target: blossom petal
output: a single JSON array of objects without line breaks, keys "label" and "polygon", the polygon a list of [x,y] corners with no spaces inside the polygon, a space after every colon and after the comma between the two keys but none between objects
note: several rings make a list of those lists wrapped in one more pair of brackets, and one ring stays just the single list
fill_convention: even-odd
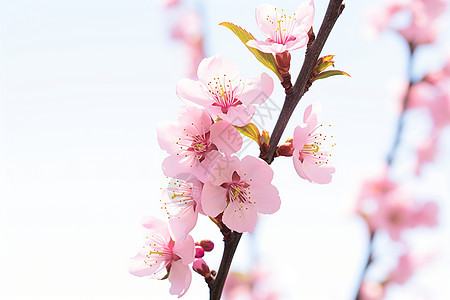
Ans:
[{"label": "blossom petal", "polygon": [[208,105],[214,101],[210,97],[202,83],[198,81],[194,81],[190,79],[182,79],[177,82],[176,89],[176,93],[179,98],[183,100],[186,100],[204,107]]},{"label": "blossom petal", "polygon": [[312,123],[312,127],[314,128],[318,123],[319,117],[320,119],[322,109],[322,105],[318,102],[310,105],[305,109],[303,121],[305,124],[309,124]]},{"label": "blossom petal", "polygon": [[243,232],[252,232],[256,224],[257,220],[257,212],[252,204],[246,203],[241,204],[236,201],[233,202],[230,202],[228,206],[225,210],[222,219],[224,223],[228,227],[232,230],[242,233]]},{"label": "blossom petal", "polygon": [[222,120],[212,125],[210,129],[210,139],[218,148],[222,152],[228,155],[235,153],[241,149],[243,142],[242,137],[238,131],[231,124],[227,122]]},{"label": "blossom petal", "polygon": [[174,241],[179,242],[184,240],[188,234],[195,226],[197,222],[198,217],[198,213],[194,211],[194,207],[192,206],[184,209],[180,214],[175,216],[171,216],[169,220],[169,230],[172,237]]},{"label": "blossom petal", "polygon": [[315,9],[313,0],[307,0],[298,6],[295,12],[295,16],[297,20],[297,21],[296,25],[292,34],[294,37],[298,37],[303,32],[308,32],[311,27],[313,23],[315,13]]},{"label": "blossom petal", "polygon": [[142,226],[144,230],[144,234],[151,234],[156,232],[159,236],[166,238],[167,241],[170,240],[170,235],[168,229],[168,225],[164,222],[154,217],[150,216],[146,216],[141,219],[141,226]]},{"label": "blossom petal", "polygon": [[253,188],[250,185],[249,189],[251,193],[249,199],[253,204],[257,212],[265,214],[270,214],[274,213],[279,210],[281,204],[281,200],[279,196],[279,193],[276,187],[270,184],[263,187],[259,187]]},{"label": "blossom petal", "polygon": [[129,266],[129,272],[133,275],[141,277],[148,276],[151,278],[155,278],[158,274],[164,263],[164,261],[160,261],[160,263],[155,263],[150,266],[149,264],[145,263],[146,258],[146,254],[141,251],[137,255],[137,256],[132,259]]},{"label": "blossom petal", "polygon": [[304,36],[299,36],[295,38],[295,40],[290,41],[286,42],[285,47],[286,45],[286,51],[292,51],[303,47],[306,46],[309,40],[309,38],[307,34],[302,35]]},{"label": "blossom petal", "polygon": [[208,216],[215,217],[224,210],[227,205],[226,199],[227,191],[225,188],[218,186],[213,185],[206,181],[203,188],[201,200],[203,210]]},{"label": "blossom petal", "polygon": [[176,178],[182,174],[190,173],[196,168],[199,160],[194,157],[189,156],[184,158],[184,163],[178,155],[172,155],[163,160],[162,166],[163,172],[165,176]]},{"label": "blossom petal", "polygon": [[258,49],[262,52],[267,53],[271,53],[275,54],[278,53],[282,53],[287,50],[285,45],[273,42],[265,41],[264,41],[251,40],[246,43],[247,46]]},{"label": "blossom petal", "polygon": [[251,185],[256,186],[264,186],[270,184],[273,178],[273,171],[267,163],[261,159],[248,155],[242,159],[237,171],[241,178],[241,181],[244,181]]},{"label": "blossom petal", "polygon": [[232,86],[236,87],[240,79],[239,70],[236,64],[232,61],[221,56],[211,56],[213,57],[206,58],[201,61],[199,65],[197,74],[199,79],[207,88],[209,84],[215,83],[217,78],[223,79],[224,75],[226,76],[226,79],[231,81]]},{"label": "blossom petal", "polygon": [[157,126],[157,139],[159,144],[162,149],[166,151],[170,154],[175,154],[179,152],[180,148],[176,143],[182,135],[181,130],[178,125],[172,122],[166,121],[162,121]]},{"label": "blossom petal", "polygon": [[272,78],[267,74],[263,72],[259,77],[248,79],[245,83],[243,92],[239,96],[239,100],[248,107],[248,106],[253,105],[258,105],[262,104],[269,98],[273,91],[274,87],[274,83]]},{"label": "blossom petal", "polygon": [[256,7],[255,12],[255,16],[257,24],[262,33],[268,38],[271,38],[273,33],[277,27],[277,13],[276,9],[273,5],[267,4],[263,4]]},{"label": "blossom petal", "polygon": [[303,147],[306,143],[308,135],[309,134],[311,130],[310,130],[309,126],[304,127],[300,126],[297,126],[294,130],[293,140],[293,144],[294,148],[300,151],[304,148]]},{"label": "blossom petal", "polygon": [[173,260],[168,279],[171,284],[171,287],[169,291],[171,295],[178,295],[179,298],[185,294],[189,287],[192,279],[192,276],[190,268],[179,260],[174,262]]},{"label": "blossom petal", "polygon": [[325,184],[330,183],[332,179],[332,175],[335,171],[335,168],[331,165],[327,165],[321,164],[319,165],[307,160],[304,160],[303,165],[303,170],[304,172],[307,176],[309,181],[321,184]]},{"label": "blossom petal", "polygon": [[300,150],[295,150],[293,154],[293,161],[294,167],[299,176],[304,179],[309,180],[306,174],[304,173],[303,168],[303,164],[300,160]]},{"label": "blossom petal", "polygon": [[213,116],[217,116],[233,125],[241,127],[247,125],[252,119],[255,112],[255,107],[251,105],[248,109],[243,105],[236,105],[238,106],[228,108],[228,112],[226,114],[222,112],[220,108],[216,106],[211,106],[207,108],[208,112]]},{"label": "blossom petal", "polygon": [[203,109],[199,109],[191,106],[182,106],[179,111],[177,120],[181,128],[187,133],[191,134],[192,136],[203,135],[207,132],[212,124],[212,120],[207,111]]},{"label": "blossom petal", "polygon": [[187,236],[184,240],[180,242],[176,242],[173,249],[173,253],[180,257],[182,262],[187,265],[193,262],[194,261],[195,253],[195,245],[193,239],[190,235],[187,235]]}]

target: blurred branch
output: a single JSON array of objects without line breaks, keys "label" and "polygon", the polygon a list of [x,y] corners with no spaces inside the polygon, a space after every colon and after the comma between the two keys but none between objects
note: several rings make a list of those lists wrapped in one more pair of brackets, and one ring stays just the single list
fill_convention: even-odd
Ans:
[{"label": "blurred branch", "polygon": [[[262,157],[268,164],[272,163],[278,143],[297,104],[307,90],[307,85],[310,80],[311,74],[328,37],[335,23],[345,7],[342,0],[330,0],[325,16],[317,36],[309,47],[302,67],[298,76],[295,84],[292,88],[293,92],[286,95],[285,101],[282,110],[270,139],[270,148],[267,154]],[[221,230],[224,235],[224,241],[225,245],[221,263],[217,275],[214,279],[208,279],[208,285],[210,289],[210,300],[220,300],[224,284],[227,277],[234,254],[236,250],[242,234],[234,231],[225,232]]]},{"label": "blurred branch", "polygon": [[[400,144],[404,127],[404,119],[405,113],[407,109],[411,91],[412,86],[415,84],[412,77],[413,56],[415,49],[415,45],[409,44],[408,68],[408,87],[403,98],[401,110],[400,114],[397,121],[396,132],[392,146],[387,157],[386,161],[388,168],[392,168],[392,165],[396,156],[397,150]],[[359,287],[355,300],[361,300],[361,287],[368,270],[373,260],[374,236],[376,232],[371,232],[370,237],[368,255],[367,261],[361,275]]]}]

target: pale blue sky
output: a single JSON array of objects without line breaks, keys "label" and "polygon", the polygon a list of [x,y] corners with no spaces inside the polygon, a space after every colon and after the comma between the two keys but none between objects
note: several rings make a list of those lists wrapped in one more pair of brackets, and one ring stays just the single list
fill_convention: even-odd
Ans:
[{"label": "pale blue sky", "polygon": [[[168,296],[169,283],[137,278],[127,273],[128,258],[134,256],[140,244],[139,220],[142,215],[164,216],[159,207],[160,190],[165,181],[159,166],[166,154],[158,148],[155,125],[163,119],[174,119],[181,104],[175,94],[175,84],[183,75],[182,64],[183,54],[176,43],[167,38],[172,15],[164,12],[154,0],[128,0],[0,1],[0,233],[6,247],[0,249],[1,298],[7,300],[32,299],[175,299]],[[365,24],[364,8],[376,1],[349,1],[322,54],[336,54],[336,67],[351,74],[352,78],[334,78],[316,82],[301,102],[286,132],[286,139],[302,118],[303,108],[316,101],[322,102],[324,116],[335,132],[337,148],[334,154],[337,172],[332,183],[325,186],[313,185],[301,180],[295,172],[290,159],[277,159],[273,165],[275,176],[274,181],[282,196],[282,207],[275,215],[262,217],[257,232],[258,256],[272,268],[285,299],[350,300],[364,259],[367,235],[360,219],[348,215],[360,177],[383,161],[390,146],[396,117],[391,104],[393,97],[388,88],[390,81],[405,78],[407,46],[393,34],[383,34],[375,43],[362,38]],[[408,240],[423,250],[443,251],[432,264],[408,283],[406,292],[393,288],[388,299],[413,299],[417,291],[426,291],[439,300],[448,297],[450,254],[449,158],[450,140],[448,133],[443,140],[438,164],[430,165],[418,181],[404,175],[414,169],[414,158],[408,149],[428,134],[427,117],[413,113],[407,121],[407,141],[402,147],[395,174],[419,195],[436,197],[441,206],[440,227],[435,231],[422,230],[416,235],[408,235]],[[254,8],[260,1],[205,1],[208,55],[220,54],[237,62],[243,78],[253,77],[265,70],[230,32],[217,24],[223,21],[230,21],[242,26],[261,38],[254,19]],[[438,47],[427,47],[419,52],[416,75],[431,67],[438,67],[448,49],[449,25]],[[212,238],[218,247],[205,258],[217,270],[221,254],[221,237],[208,219],[203,219],[193,233],[195,239]],[[232,267],[245,271],[251,260],[248,238],[244,238]],[[194,274],[192,287],[184,299],[206,299],[208,291],[202,279]],[[316,18],[313,26],[318,29],[327,1],[316,1]],[[304,55],[302,50],[293,53],[292,74],[298,72]],[[282,104],[283,89],[278,85],[271,99]],[[295,7],[290,0],[276,1],[287,9]],[[274,120],[268,120],[267,131],[273,128]]]}]

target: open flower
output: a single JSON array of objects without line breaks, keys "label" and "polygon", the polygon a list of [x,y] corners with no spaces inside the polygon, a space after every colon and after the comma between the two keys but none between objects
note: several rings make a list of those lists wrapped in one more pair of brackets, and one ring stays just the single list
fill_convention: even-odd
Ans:
[{"label": "open flower", "polygon": [[202,195],[202,207],[205,213],[211,217],[215,217],[223,212],[222,220],[224,224],[234,231],[241,232],[247,231],[251,233],[256,225],[257,217],[257,213],[270,214],[275,212],[279,209],[281,201],[276,187],[271,184],[273,176],[273,172],[269,165],[260,159],[250,156],[246,156],[241,161],[236,157],[226,157],[218,161],[213,169],[213,180],[206,182],[203,188]]},{"label": "open flower", "polygon": [[252,118],[255,112],[255,105],[263,104],[267,100],[271,94],[274,86],[272,78],[268,74],[263,73],[258,77],[249,79],[244,84],[239,76],[239,71],[237,67],[232,61],[219,56],[203,59],[198,68],[197,74],[200,81],[195,81],[188,79],[182,79],[177,84],[177,95],[183,100],[190,101],[205,108],[213,119],[220,118],[236,126],[244,126],[248,124]]},{"label": "open flower", "polygon": [[329,138],[323,132],[323,125],[318,123],[320,108],[320,104],[314,104],[307,107],[304,114],[304,118],[303,122],[307,125],[304,127],[299,126],[295,128],[293,140],[294,151],[293,156],[293,160],[294,166],[299,176],[311,182],[323,184],[331,182],[332,174],[336,171],[329,161],[330,149],[335,144],[328,145]]},{"label": "open flower", "polygon": [[175,242],[170,235],[167,224],[160,220],[152,217],[144,217],[142,224],[145,232],[145,241],[144,245],[137,255],[132,261],[129,270],[131,274],[141,277],[146,276],[160,279],[168,275],[168,279],[171,283],[171,287],[169,292],[173,295],[183,296],[186,292],[190,285],[192,277],[191,271],[188,265],[194,261],[195,249],[194,242],[191,236],[188,235],[182,242]]},{"label": "open flower", "polygon": [[254,48],[266,53],[280,53],[301,48],[307,45],[309,39],[308,34],[313,22],[315,10],[313,0],[308,0],[298,6],[295,12],[292,16],[286,14],[283,9],[279,9],[269,4],[265,4],[261,5],[256,8],[256,22],[262,33],[267,37],[266,41],[251,40],[247,42],[247,46]]},{"label": "open flower", "polygon": [[185,239],[188,234],[195,226],[197,222],[199,212],[203,214],[200,201],[202,186],[201,182],[192,175],[180,176],[180,177],[185,179],[172,179],[169,183],[168,187],[163,191],[162,208],[165,209],[169,217],[169,230],[175,241],[181,241]]},{"label": "open flower", "polygon": [[219,151],[229,155],[238,151],[242,145],[242,138],[238,131],[229,123],[225,121],[221,121],[214,123],[208,113],[204,110],[188,106],[184,106],[179,111],[177,123],[169,122],[163,122],[158,124],[157,131],[159,146],[171,155],[163,161],[163,170],[165,175],[171,177],[176,177],[180,174],[192,174],[203,182],[208,176],[211,165],[223,155]]}]

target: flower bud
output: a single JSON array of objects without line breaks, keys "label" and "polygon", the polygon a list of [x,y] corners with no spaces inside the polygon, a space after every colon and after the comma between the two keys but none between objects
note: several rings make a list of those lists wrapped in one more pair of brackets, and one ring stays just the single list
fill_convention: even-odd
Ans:
[{"label": "flower bud", "polygon": [[276,156],[292,156],[293,154],[294,149],[293,144],[293,139],[288,139],[285,143],[281,144],[276,150]]},{"label": "flower bud", "polygon": [[204,251],[209,252],[213,250],[214,248],[214,243],[210,240],[202,240],[202,242],[201,240],[199,244],[203,249]]},{"label": "flower bud", "polygon": [[205,261],[201,258],[196,258],[193,263],[193,267],[192,265],[193,270],[204,277],[209,277],[211,273],[209,268]]},{"label": "flower bud", "polygon": [[200,258],[204,256],[204,249],[201,247],[197,247],[199,246],[195,247],[195,252],[196,250],[195,257],[196,258]]}]

